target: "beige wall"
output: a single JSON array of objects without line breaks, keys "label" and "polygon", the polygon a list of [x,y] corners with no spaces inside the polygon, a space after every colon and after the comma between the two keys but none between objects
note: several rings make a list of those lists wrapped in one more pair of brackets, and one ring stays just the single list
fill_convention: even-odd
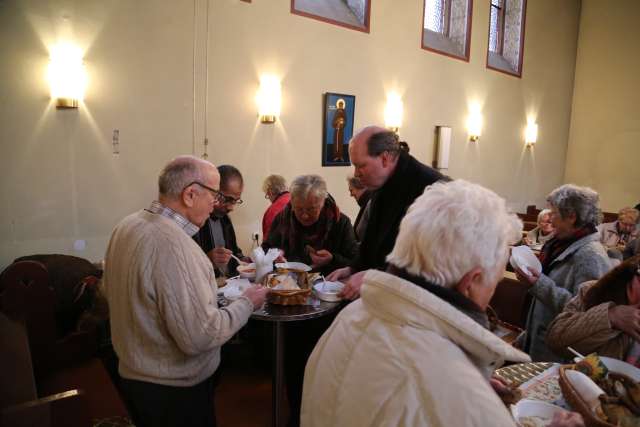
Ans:
[{"label": "beige wall", "polygon": [[590,186],[600,193],[603,210],[614,212],[625,206],[635,206],[640,200],[640,104],[637,99],[640,92],[640,58],[638,44],[640,40],[640,2],[633,0],[623,0],[612,2],[601,0],[583,0],[580,28],[570,136],[565,179],[569,182]]},{"label": "beige wall", "polygon": [[[579,11],[578,1],[537,0],[529,2],[522,79],[485,69],[489,2],[474,1],[470,63],[459,61],[420,49],[422,5],[420,1],[373,0],[370,35],[290,14],[290,0],[256,0],[251,4],[235,0],[211,0],[207,124],[210,160],[238,165],[246,177],[245,203],[232,214],[242,246],[248,247],[250,233],[258,228],[266,204],[259,187],[268,173],[282,173],[288,180],[303,172],[323,174],[342,209],[353,216],[357,207],[347,193],[345,179],[352,168],[321,168],[320,161],[322,126],[322,93],[329,91],[356,95],[356,126],[382,122],[386,91],[397,90],[404,96],[405,116],[400,135],[410,143],[412,154],[429,164],[433,156],[433,129],[436,124],[454,127],[449,175],[482,183],[505,197],[516,210],[530,203],[542,204],[545,194],[562,182],[570,117]],[[146,206],[154,196],[157,172],[169,158],[182,153],[202,154],[204,130],[206,2],[196,0],[196,20],[192,1],[163,2],[114,0],[90,1],[4,1],[0,2],[0,114],[1,170],[0,268],[19,255],[40,252],[71,253],[93,260],[101,259],[112,228],[122,216]],[[58,37],[67,37],[86,48],[85,61],[90,80],[84,104],[78,111],[55,111],[50,102],[44,74],[48,59],[47,47]],[[258,124],[254,99],[260,73],[273,72],[282,77],[283,102],[281,119],[273,127]],[[484,132],[478,144],[468,143],[465,128],[469,102],[483,104]],[[533,151],[524,149],[523,130],[528,114],[536,115],[540,127],[539,142]],[[111,136],[115,128],[120,130],[120,155],[112,155]],[[79,238],[88,242],[85,251],[74,251],[73,243]]]}]

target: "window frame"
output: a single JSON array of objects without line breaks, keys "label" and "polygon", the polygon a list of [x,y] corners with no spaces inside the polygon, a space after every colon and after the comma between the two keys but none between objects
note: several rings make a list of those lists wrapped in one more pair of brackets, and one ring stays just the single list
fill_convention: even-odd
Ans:
[{"label": "window frame", "polygon": [[[491,13],[489,13],[489,30],[487,39],[486,60],[486,68],[519,78],[522,78],[525,34],[526,22],[527,0],[522,0],[522,12],[520,30],[520,41],[519,52],[518,67],[517,71],[505,70],[507,69],[492,66],[489,61],[490,53],[491,53],[489,44],[491,28]],[[502,55],[504,44],[504,27],[506,19],[502,19],[502,44],[500,50],[501,53],[492,52],[502,57]],[[504,13],[506,15],[506,4],[507,0],[503,0]],[[494,6],[491,5],[491,0],[489,0],[490,4],[490,8]]]},{"label": "window frame", "polygon": [[296,15],[335,25],[369,34],[370,33],[371,27],[371,2],[374,0],[366,0],[366,8],[364,12],[364,26],[361,27],[315,14],[297,9],[295,5],[295,0],[291,0],[290,7],[290,13]]},{"label": "window frame", "polygon": [[[421,22],[422,31],[421,32],[420,45],[422,49],[466,62],[470,62],[470,51],[473,9],[473,0],[467,0],[467,17],[465,39],[465,48],[462,56],[453,54],[449,52],[428,46],[424,42],[425,30],[424,23],[426,11],[426,1],[422,0],[423,6],[423,12]],[[450,38],[451,0],[442,0],[444,8],[443,18],[445,21],[443,26],[444,30],[442,34],[445,38]]]}]

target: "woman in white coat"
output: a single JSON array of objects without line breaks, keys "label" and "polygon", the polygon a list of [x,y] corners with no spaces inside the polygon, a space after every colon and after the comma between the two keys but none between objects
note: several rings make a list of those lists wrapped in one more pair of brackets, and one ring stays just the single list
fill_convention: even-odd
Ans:
[{"label": "woman in white coat", "polygon": [[[386,260],[392,265],[387,272],[370,270],[365,276],[360,299],[351,303],[340,314],[315,347],[306,367],[301,420],[303,426],[515,426],[515,422],[490,384],[491,373],[506,361],[522,362],[530,360],[528,356],[504,342],[488,330],[485,310],[506,265],[509,243],[520,239],[522,224],[514,215],[508,213],[504,200],[481,186],[459,180],[448,183],[438,183],[428,187],[409,209],[401,224],[395,247]],[[555,425],[582,425],[559,421]]]}]

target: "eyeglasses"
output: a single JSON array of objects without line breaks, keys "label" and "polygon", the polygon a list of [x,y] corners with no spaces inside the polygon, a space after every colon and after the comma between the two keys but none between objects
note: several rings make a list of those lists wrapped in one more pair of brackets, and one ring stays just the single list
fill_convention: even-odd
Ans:
[{"label": "eyeglasses", "polygon": [[312,215],[316,214],[321,211],[323,205],[305,208],[297,206],[292,206],[293,211],[299,214],[303,214]]},{"label": "eyeglasses", "polygon": [[183,191],[190,186],[195,184],[209,191],[212,195],[214,199],[215,200],[220,203],[225,203],[227,197],[217,190],[210,187],[202,183],[197,181],[193,181],[184,187]]},{"label": "eyeglasses", "polygon": [[239,205],[243,203],[243,200],[239,198],[237,199],[231,196],[223,195],[225,194],[220,193],[221,198],[221,203],[231,205]]}]

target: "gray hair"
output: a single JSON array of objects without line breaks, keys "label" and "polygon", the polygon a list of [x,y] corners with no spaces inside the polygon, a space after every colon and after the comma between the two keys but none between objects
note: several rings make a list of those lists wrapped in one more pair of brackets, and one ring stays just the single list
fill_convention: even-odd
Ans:
[{"label": "gray hair", "polygon": [[537,217],[537,224],[539,225],[542,220],[544,217],[544,216],[552,214],[550,209],[542,209],[539,213]]},{"label": "gray hair", "polygon": [[286,182],[285,178],[280,175],[273,174],[265,178],[262,185],[262,191],[265,193],[270,192],[275,195],[279,194],[287,190]]},{"label": "gray hair", "polygon": [[302,175],[295,178],[290,186],[291,198],[294,199],[306,199],[310,193],[311,194],[322,199],[326,199],[327,195],[328,195],[326,183],[323,178],[318,175]]},{"label": "gray hair", "polygon": [[597,225],[600,221],[599,196],[597,192],[590,188],[586,187],[582,187],[572,184],[565,184],[555,189],[548,195],[547,200],[549,204],[557,209],[563,220],[573,213],[576,217],[575,227],[578,228],[588,225]]},{"label": "gray hair", "polygon": [[359,178],[358,178],[354,176],[350,176],[346,178],[349,186],[359,190],[362,190],[366,188],[362,183]]},{"label": "gray hair", "polygon": [[214,167],[211,163],[207,161],[191,155],[183,155],[172,160],[164,167],[159,176],[158,181],[159,194],[166,197],[173,198],[179,197],[185,187],[194,182],[198,182],[202,183],[206,180],[205,173],[205,166]]},{"label": "gray hair", "polygon": [[506,264],[508,253],[508,245],[521,239],[522,223],[517,216],[509,212],[505,200],[492,191],[481,186],[462,180],[456,180],[449,182],[438,182],[426,188],[424,192],[409,208],[401,223],[395,245],[391,253],[386,258],[388,262],[416,276],[421,276],[433,284],[449,288],[459,283],[463,276],[476,267],[480,267],[487,275],[489,283],[497,284],[502,271],[495,272],[497,266]]}]

